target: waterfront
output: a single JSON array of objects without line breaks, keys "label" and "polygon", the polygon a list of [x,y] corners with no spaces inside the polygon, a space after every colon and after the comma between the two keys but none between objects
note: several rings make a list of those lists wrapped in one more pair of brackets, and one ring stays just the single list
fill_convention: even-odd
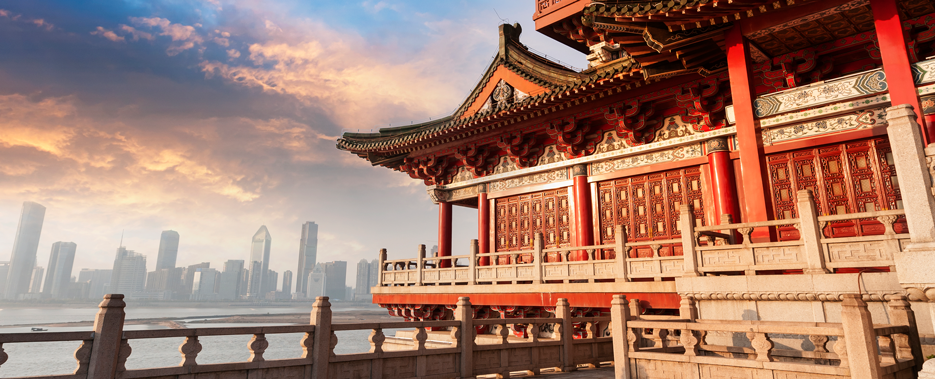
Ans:
[{"label": "waterfront", "polygon": [[[166,325],[155,323],[133,325],[134,320],[155,319],[170,321],[178,327],[207,328],[290,325],[307,323],[312,303],[288,307],[259,305],[252,307],[232,306],[206,307],[194,306],[186,307],[175,304],[170,307],[145,306],[134,308],[131,302],[127,307],[127,330],[165,329]],[[12,343],[1,346],[10,358],[0,368],[0,378],[64,374],[72,373],[76,366],[73,354],[81,342]],[[89,331],[98,307],[49,307],[21,306],[6,304],[0,312],[0,333],[31,333],[32,326],[42,326],[50,332]],[[183,342],[182,338],[135,340],[130,343],[133,353],[127,361],[127,369],[175,366],[182,360],[177,347]],[[197,359],[200,364],[246,361],[250,355],[247,346],[251,335],[205,337],[200,339],[203,348]],[[303,333],[267,334],[269,346],[265,354],[266,359],[296,358],[302,355],[300,343]],[[333,305],[335,322],[386,320],[390,319],[382,308],[366,304],[338,304]],[[339,342],[335,349],[336,354],[349,354],[369,351],[369,330],[336,331]],[[210,322],[225,320],[217,316],[236,319],[261,320],[281,318],[294,318],[297,322]],[[396,330],[385,330],[386,335],[395,335]],[[72,323],[78,326],[46,326]]]}]

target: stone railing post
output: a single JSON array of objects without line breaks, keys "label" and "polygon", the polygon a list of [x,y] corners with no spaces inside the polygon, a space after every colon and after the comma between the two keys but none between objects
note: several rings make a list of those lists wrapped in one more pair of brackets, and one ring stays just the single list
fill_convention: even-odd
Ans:
[{"label": "stone railing post", "polygon": [[614,249],[615,253],[615,273],[616,275],[615,282],[627,282],[627,257],[628,259],[626,244],[627,237],[623,225],[615,225],[615,245]]},{"label": "stone railing post", "polygon": [[454,316],[455,320],[460,321],[460,334],[458,344],[461,350],[460,369],[460,378],[473,378],[473,357],[474,341],[476,332],[473,322],[473,307],[470,301],[469,297],[459,297],[457,302]]},{"label": "stone railing post", "polygon": [[841,315],[843,332],[846,337],[845,342],[846,354],[852,379],[876,379],[882,377],[879,360],[877,336],[873,327],[872,318],[866,304],[862,299],[860,294],[844,294],[843,298]]},{"label": "stone railing post", "polygon": [[[421,286],[423,282],[423,271],[425,263],[426,251],[425,245],[423,244],[419,246],[418,254],[416,260],[416,270],[417,272],[415,284],[417,286]],[[440,267],[440,261],[435,261],[435,267],[436,269]]]},{"label": "stone railing post", "polygon": [[682,276],[688,277],[695,276],[699,276],[697,265],[697,258],[695,249],[694,224],[694,219],[691,204],[682,204],[680,207],[680,217],[679,221],[684,261],[683,266],[683,272]]},{"label": "stone railing post", "polygon": [[472,239],[470,242],[469,252],[470,258],[469,257],[468,274],[468,284],[472,285],[476,284],[476,272],[479,248],[479,241],[476,239]]},{"label": "stone railing post", "polygon": [[679,318],[689,320],[693,322],[698,319],[698,311],[694,299],[690,296],[684,296],[684,294],[681,298],[679,312]]},{"label": "stone railing post", "polygon": [[[387,259],[387,249],[384,248],[380,250],[378,258],[379,266],[378,276],[376,286],[378,287],[382,287],[384,283],[385,262]],[[304,290],[303,288],[299,290]]]},{"label": "stone railing post", "polygon": [[925,360],[921,348],[921,344],[914,312],[911,308],[906,296],[904,295],[891,295],[887,308],[890,323],[896,325],[904,325],[909,327],[908,337],[912,355],[917,369],[921,368]]},{"label": "stone railing post", "polygon": [[903,201],[911,242],[935,242],[935,200],[932,196],[932,179],[926,164],[925,151],[920,127],[917,122],[917,117],[911,105],[903,104],[890,107],[886,109],[887,127],[887,133],[890,144],[893,148],[892,153],[897,172],[897,177],[900,191],[903,195]]},{"label": "stone railing post", "polygon": [[630,318],[628,301],[624,295],[613,295],[611,305],[611,332],[613,343],[615,378],[627,378],[630,372],[628,354],[628,335],[627,322]]},{"label": "stone railing post", "polygon": [[330,358],[333,353],[331,345],[332,335],[332,316],[331,305],[327,296],[316,297],[311,313],[310,321],[312,325],[315,325],[314,334],[314,341],[312,349],[312,379],[327,379],[329,376],[329,362]]},{"label": "stone railing post", "polygon": [[639,319],[642,312],[642,308],[639,299],[634,298],[629,300],[629,313],[633,319]]},{"label": "stone railing post", "polygon": [[815,204],[813,194],[811,190],[805,189],[797,192],[799,219],[798,227],[803,245],[803,250],[807,264],[807,268],[802,271],[806,274],[824,274],[829,272],[825,266],[825,259],[821,243],[822,233],[818,223],[818,214]]},{"label": "stone railing post", "polygon": [[87,376],[88,379],[111,379],[115,378],[122,341],[125,313],[124,309],[126,305],[123,294],[106,294],[99,306],[99,311],[96,315],[94,325],[94,339]]},{"label": "stone railing post", "polygon": [[533,284],[542,284],[542,277],[543,273],[542,262],[544,258],[543,255],[543,237],[542,233],[536,233],[534,237],[534,256],[533,260],[534,264],[533,275]]},{"label": "stone railing post", "polygon": [[559,298],[556,304],[555,313],[556,318],[561,318],[560,335],[563,343],[562,352],[562,372],[571,372],[576,370],[577,366],[574,361],[574,352],[573,348],[574,330],[571,313],[571,308],[566,298]]}]

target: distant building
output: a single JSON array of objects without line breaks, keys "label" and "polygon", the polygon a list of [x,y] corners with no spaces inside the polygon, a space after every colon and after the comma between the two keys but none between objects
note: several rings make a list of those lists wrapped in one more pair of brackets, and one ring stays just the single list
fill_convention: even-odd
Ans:
[{"label": "distant building", "polygon": [[189,299],[194,289],[194,276],[198,269],[205,268],[210,268],[210,262],[203,262],[198,264],[188,266],[183,272],[182,281],[183,289],[180,297],[185,299]]},{"label": "distant building", "polygon": [[[322,292],[317,292],[314,295],[307,292],[307,298],[313,299],[317,296],[329,296],[331,300],[352,300],[347,297],[346,288],[346,280],[347,262],[343,261],[332,261],[334,262],[319,263],[316,267],[312,274],[308,275],[310,279],[316,271],[320,271],[325,277],[325,287]],[[311,288],[317,286],[317,284],[308,284],[306,288]]]},{"label": "distant building", "polygon": [[160,269],[151,272],[147,275],[146,286],[146,292],[153,293],[163,293],[162,298],[178,300],[183,299],[188,299],[189,295],[183,281],[183,277],[186,269],[177,267]]},{"label": "distant building", "polygon": [[223,300],[235,300],[240,298],[241,292],[241,288],[244,269],[244,260],[229,260],[224,263],[223,272],[219,274],[218,285],[218,299]]},{"label": "distant building", "polygon": [[251,251],[248,263],[248,267],[250,271],[250,275],[247,292],[249,297],[258,298],[267,291],[267,284],[266,275],[269,269],[269,262],[271,242],[271,237],[266,226],[262,225],[252,238]]},{"label": "distant building", "polygon": [[127,249],[121,246],[117,250],[117,255],[114,264],[109,288],[106,290],[110,293],[123,294],[129,297],[137,297],[143,292],[145,283],[146,271],[146,256]]},{"label": "distant building", "polygon": [[268,270],[265,277],[266,279],[266,283],[264,287],[267,293],[272,292],[276,292],[278,285],[278,272],[272,270]]},{"label": "distant building", "polygon": [[216,288],[215,286],[218,276],[218,272],[216,269],[208,268],[197,268],[194,274],[193,288],[191,296],[191,300],[217,300]]},{"label": "distant building", "polygon": [[45,278],[42,293],[52,298],[66,298],[69,284],[72,276],[73,264],[75,258],[77,245],[73,242],[65,242],[59,241],[52,244],[48,267],[48,271]]},{"label": "distant building", "polygon": [[357,265],[357,274],[355,290],[351,299],[355,301],[369,301],[371,294],[370,287],[374,285],[374,281],[371,278],[371,262],[369,262],[365,259],[361,259]]},{"label": "distant building", "polygon": [[171,230],[162,231],[155,270],[175,268],[176,264],[179,241],[179,236],[178,232]]},{"label": "distant building", "polygon": [[105,292],[109,287],[110,282],[112,278],[112,274],[113,270],[89,269],[85,268],[80,271],[77,280],[78,283],[88,283],[86,298],[94,300],[98,300],[102,299]]},{"label": "distant building", "polygon": [[344,299],[349,300],[355,299],[354,298],[354,288],[349,286],[347,286],[345,290],[345,295]]},{"label": "distant building", "polygon": [[370,287],[374,287],[377,286],[379,273],[380,269],[379,265],[378,260],[375,259],[370,262]]},{"label": "distant building", "polygon": [[286,270],[283,274],[282,290],[280,291],[286,294],[291,294],[292,290],[292,284],[293,274],[291,270]]},{"label": "distant building", "polygon": [[3,296],[6,284],[6,280],[8,275],[9,269],[9,261],[4,261],[0,263],[0,298],[4,297]]},{"label": "distant building", "polygon": [[42,281],[44,273],[44,268],[40,266],[36,266],[33,270],[30,281],[29,293],[37,294],[41,292]]},{"label": "distant building", "polygon": [[321,296],[327,296],[326,292],[327,280],[328,280],[325,274],[325,269],[324,264],[318,264],[309,274],[306,281],[307,284],[306,293],[307,298],[312,299]]},{"label": "distant building", "polygon": [[298,267],[296,273],[297,280],[296,285],[296,292],[306,293],[306,283],[309,273],[316,267],[317,261],[317,243],[318,227],[316,223],[311,221],[303,224],[299,250]]},{"label": "distant building", "polygon": [[4,293],[5,299],[16,299],[29,291],[33,272],[36,262],[37,251],[46,208],[36,202],[24,202],[18,225],[8,271]]}]

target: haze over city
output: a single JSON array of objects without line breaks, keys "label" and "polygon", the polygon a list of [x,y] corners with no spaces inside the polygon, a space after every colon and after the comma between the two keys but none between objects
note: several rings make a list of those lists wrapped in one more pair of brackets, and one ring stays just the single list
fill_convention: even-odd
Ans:
[{"label": "haze over city", "polygon": [[[218,270],[227,259],[247,259],[253,234],[264,224],[272,237],[270,270],[295,270],[302,223],[313,220],[319,224],[318,261],[347,260],[349,285],[353,285],[357,260],[372,260],[383,246],[393,254],[413,255],[417,244],[436,244],[437,207],[428,200],[421,183],[403,174],[377,168],[334,148],[335,139],[345,130],[361,130],[419,122],[449,114],[464,98],[497,49],[496,26],[506,20],[526,24],[533,11],[533,2],[410,2],[403,4],[381,1],[334,3],[228,1],[182,2],[0,2],[0,122],[0,248],[11,250],[23,201],[34,201],[47,207],[36,262],[45,267],[54,241],[75,241],[74,276],[83,268],[111,268],[119,244],[148,257],[148,270],[153,271],[162,230],[179,232],[178,267],[209,261]],[[538,33],[526,33],[523,40],[557,59],[584,67],[582,55]],[[454,252],[466,251],[469,238],[476,238],[475,212],[455,207]]]}]

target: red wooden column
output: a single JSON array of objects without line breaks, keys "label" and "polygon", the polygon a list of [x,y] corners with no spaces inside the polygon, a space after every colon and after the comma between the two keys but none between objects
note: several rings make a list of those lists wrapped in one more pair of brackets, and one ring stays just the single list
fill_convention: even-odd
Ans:
[{"label": "red wooden column", "polygon": [[[727,53],[729,75],[735,116],[740,158],[740,178],[743,184],[744,198],[745,222],[768,221],[770,205],[767,201],[767,173],[760,125],[755,116],[753,104],[755,96],[751,80],[752,74],[749,45],[743,36],[741,23],[737,22],[726,34],[725,38]],[[770,238],[768,229],[754,231],[751,239],[762,240]]]},{"label": "red wooden column", "polygon": [[[439,201],[439,212],[438,257],[451,256],[452,226],[452,204],[444,201]],[[451,263],[450,260],[443,260],[438,262],[438,267],[441,268],[451,267]]]},{"label": "red wooden column", "polygon": [[723,138],[715,138],[707,141],[706,146],[714,193],[714,197],[715,215],[716,223],[720,224],[721,214],[730,214],[734,222],[739,222],[739,211],[737,205],[737,196],[735,186],[734,171],[730,156],[727,140]]},{"label": "red wooden column", "polygon": [[[870,0],[876,32],[878,40],[892,105],[910,104],[917,114],[921,114],[921,105],[911,70],[911,66],[907,50],[906,36],[902,27],[897,5],[895,0]],[[935,137],[935,129],[930,125],[927,127],[923,126],[923,133],[926,143],[932,142]],[[927,124],[919,120],[920,125]]]},{"label": "red wooden column", "polygon": [[490,257],[484,256],[490,252],[489,247],[490,238],[489,234],[490,230],[490,221],[489,202],[487,196],[486,184],[478,184],[478,254],[482,255],[479,260],[478,264],[481,266],[488,266],[490,263]]},{"label": "red wooden column", "polygon": [[[575,213],[577,229],[576,232],[576,238],[577,246],[594,246],[593,233],[592,208],[590,187],[587,180],[587,165],[577,165],[572,167],[573,187],[573,192],[575,204]],[[578,251],[569,254],[570,260],[577,261],[581,261],[588,260],[587,252],[583,251]]]}]

